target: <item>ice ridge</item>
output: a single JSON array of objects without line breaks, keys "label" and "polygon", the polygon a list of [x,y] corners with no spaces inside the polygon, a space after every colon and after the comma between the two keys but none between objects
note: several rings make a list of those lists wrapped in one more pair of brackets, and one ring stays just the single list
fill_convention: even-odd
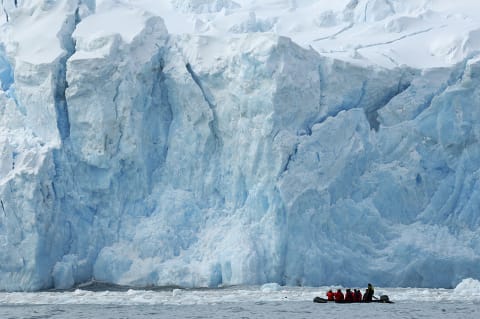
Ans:
[{"label": "ice ridge", "polygon": [[[159,15],[124,2],[66,0],[47,3],[32,0],[21,2],[0,36],[0,249],[0,291],[67,289],[84,282],[95,281],[137,287],[156,286],[211,287],[275,282],[282,285],[328,285],[363,286],[367,281],[382,286],[454,287],[465,278],[480,278],[480,219],[479,211],[480,137],[480,59],[473,54],[449,67],[419,69],[404,65],[391,68],[357,64],[325,56],[297,44],[292,39],[267,32],[237,33],[233,36],[170,33]],[[398,11],[389,1],[351,1],[345,14],[357,19],[379,21]],[[174,8],[207,14],[235,12],[245,4],[241,1],[172,1]],[[35,24],[56,32],[37,34],[26,26]],[[299,2],[290,9],[301,10]],[[36,35],[45,41],[32,41]]]}]

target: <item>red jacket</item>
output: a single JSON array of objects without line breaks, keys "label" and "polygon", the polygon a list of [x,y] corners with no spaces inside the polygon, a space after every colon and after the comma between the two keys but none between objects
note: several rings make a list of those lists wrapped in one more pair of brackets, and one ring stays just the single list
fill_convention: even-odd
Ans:
[{"label": "red jacket", "polygon": [[334,301],[334,293],[330,290],[326,293],[327,299],[329,301]]},{"label": "red jacket", "polygon": [[353,302],[354,300],[354,295],[352,291],[351,290],[347,290],[346,294],[345,295],[345,301],[348,302]]},{"label": "red jacket", "polygon": [[360,290],[357,290],[354,294],[354,302],[361,302],[362,300],[362,292],[361,294]]},{"label": "red jacket", "polygon": [[344,301],[344,294],[342,293],[340,289],[335,293],[335,301]]}]

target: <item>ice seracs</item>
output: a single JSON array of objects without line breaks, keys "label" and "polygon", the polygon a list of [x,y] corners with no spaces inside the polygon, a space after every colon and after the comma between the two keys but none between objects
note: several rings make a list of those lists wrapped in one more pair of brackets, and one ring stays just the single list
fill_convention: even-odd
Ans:
[{"label": "ice seracs", "polygon": [[223,285],[262,284],[363,286],[367,281],[383,286],[455,287],[464,277],[480,278],[479,261],[479,141],[480,134],[479,83],[474,3],[461,0],[457,9],[438,1],[342,1],[322,5],[317,1],[135,1],[67,1],[47,2],[30,0],[13,7],[5,1],[2,7],[10,16],[0,27],[0,203],[0,290],[34,290],[55,287],[64,289],[93,279],[117,284],[149,286],[217,287]]}]

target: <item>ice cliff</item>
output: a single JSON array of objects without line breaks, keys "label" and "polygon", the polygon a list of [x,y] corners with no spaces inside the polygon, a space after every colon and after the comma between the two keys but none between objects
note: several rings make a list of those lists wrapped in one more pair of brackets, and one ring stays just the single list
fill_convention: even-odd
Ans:
[{"label": "ice cliff", "polygon": [[[445,65],[426,68],[396,63],[380,66],[357,51],[371,47],[356,47],[345,59],[306,45],[271,28],[283,26],[280,17],[241,12],[226,35],[213,27],[245,6],[247,1],[169,1],[170,14],[162,13],[168,5],[153,1],[3,0],[0,40],[0,290],[36,290],[48,288],[67,288],[93,279],[117,284],[198,287],[274,282],[289,285],[328,285],[364,286],[366,282],[387,286],[453,287],[466,277],[480,278],[480,58],[475,54],[480,29],[466,32],[462,53],[445,53]],[[332,32],[361,32],[367,23],[381,21],[399,44],[403,29],[433,19],[431,11],[421,12],[414,18],[396,15],[400,1],[343,1],[311,20]],[[300,12],[315,1],[284,1],[288,14]],[[183,29],[180,17],[194,17],[195,32],[171,32],[168,27]],[[267,1],[259,13],[275,4]],[[341,33],[326,40],[336,42]],[[415,33],[407,30],[406,40]]]}]

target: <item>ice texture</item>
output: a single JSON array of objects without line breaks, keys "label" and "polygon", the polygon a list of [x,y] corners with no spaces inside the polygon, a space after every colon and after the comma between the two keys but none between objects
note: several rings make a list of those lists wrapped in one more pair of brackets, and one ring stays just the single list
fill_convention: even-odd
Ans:
[{"label": "ice texture", "polygon": [[[302,40],[271,31],[280,18],[251,13],[280,5],[270,1],[245,15],[228,28],[230,35],[212,34],[213,23],[205,26],[205,34],[170,32],[168,20],[179,11],[161,14],[165,8],[199,14],[198,19],[206,19],[208,14],[228,15],[228,10],[244,10],[247,1],[173,1],[144,9],[156,1],[18,1],[4,1],[0,6],[8,17],[0,27],[0,290],[65,289],[90,280],[134,286],[212,287],[251,284],[364,286],[368,281],[380,286],[454,287],[465,278],[480,278],[480,58],[475,54],[477,31],[469,31],[461,56],[449,57],[441,67],[418,68],[414,65],[376,66],[374,59],[361,64],[297,44]],[[342,9],[327,4],[320,25],[385,22],[389,35],[429,21],[428,11],[411,18],[398,16],[413,8],[396,1],[349,1]],[[290,12],[301,11],[316,1],[284,1]],[[348,28],[363,32],[364,25]],[[362,18],[358,6],[365,4]]]}]

